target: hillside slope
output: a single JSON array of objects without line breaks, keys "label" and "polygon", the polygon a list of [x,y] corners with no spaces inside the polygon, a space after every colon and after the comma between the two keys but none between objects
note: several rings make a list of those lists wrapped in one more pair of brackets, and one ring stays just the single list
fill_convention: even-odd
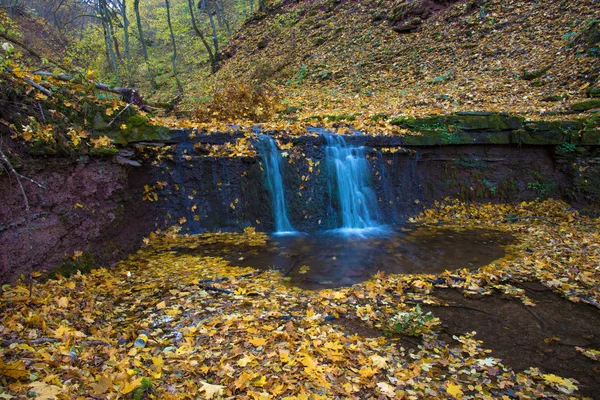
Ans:
[{"label": "hillside slope", "polygon": [[225,84],[232,79],[278,85],[298,119],[321,115],[420,115],[479,110],[519,113],[534,117],[569,110],[570,105],[589,96],[591,88],[598,85],[600,66],[599,32],[600,4],[594,0],[552,0],[535,2],[522,0],[415,1],[395,0],[317,0],[313,1],[285,1],[248,21],[233,38],[225,52],[226,59],[216,77]]}]

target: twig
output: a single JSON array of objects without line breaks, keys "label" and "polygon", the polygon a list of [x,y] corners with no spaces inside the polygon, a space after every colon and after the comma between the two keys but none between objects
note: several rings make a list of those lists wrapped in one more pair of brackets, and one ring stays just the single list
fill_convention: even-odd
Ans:
[{"label": "twig", "polygon": [[15,339],[11,339],[5,340],[1,342],[2,346],[4,347],[8,346],[12,344],[23,344],[23,343],[31,345],[34,344],[55,343],[60,341],[59,339],[42,337],[43,338],[39,338],[30,340]]},{"label": "twig", "polygon": [[16,171],[12,173],[15,174],[19,177],[19,178],[24,179],[38,186],[39,188],[43,189],[47,188],[44,185],[30,178],[16,172]]},{"label": "twig", "polygon": [[82,345],[89,346],[110,346],[111,344],[107,342],[100,340],[87,340],[83,342]]},{"label": "twig", "polygon": [[[18,183],[24,201],[26,212],[26,228],[28,236],[28,244],[29,266],[27,274],[29,283],[29,296],[31,299],[32,293],[32,286],[33,278],[32,280],[33,264],[33,238],[31,230],[31,211],[28,198],[21,180],[22,175],[16,172],[16,171],[0,147],[0,157],[4,163],[15,177]],[[31,180],[32,182],[36,183],[35,181]]]},{"label": "twig", "polygon": [[38,101],[37,104],[43,123],[45,124],[47,123],[46,120],[43,110],[43,108],[42,108],[40,103]]},{"label": "twig", "polygon": [[112,125],[121,115],[124,111],[128,109],[131,104],[132,103],[128,103],[110,122],[107,126],[108,127]]},{"label": "twig", "polygon": [[52,93],[47,89],[31,80],[32,79],[25,78],[24,80],[30,85],[37,89],[47,96],[50,97],[52,97]]}]

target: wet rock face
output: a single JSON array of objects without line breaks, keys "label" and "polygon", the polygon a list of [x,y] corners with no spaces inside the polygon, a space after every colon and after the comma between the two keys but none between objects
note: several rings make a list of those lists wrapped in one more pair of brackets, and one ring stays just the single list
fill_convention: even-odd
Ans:
[{"label": "wet rock face", "polygon": [[[239,157],[218,156],[198,144],[229,146],[242,138],[241,134],[196,135],[192,142],[187,132],[180,132],[177,144],[164,151],[161,163],[151,157],[144,160],[132,148],[109,160],[86,160],[77,162],[56,158],[32,157],[19,169],[20,173],[45,184],[44,190],[29,182],[24,182],[31,205],[34,267],[40,271],[69,263],[74,272],[81,263],[109,266],[135,248],[149,232],[171,226],[179,226],[182,233],[200,233],[208,231],[238,231],[247,227],[269,232],[275,231],[271,200],[266,184],[261,157],[250,154]],[[377,137],[353,135],[346,138],[348,145],[365,147],[363,152],[369,161],[369,185],[377,199],[377,212],[374,218],[378,224],[397,226],[436,201],[447,197],[479,202],[516,202],[550,198],[561,198],[595,216],[598,204],[597,175],[598,150],[594,147],[564,142],[559,146],[549,139],[538,145],[496,143],[497,138],[476,144],[407,143],[410,137]],[[282,179],[289,218],[294,229],[309,232],[338,228],[341,224],[340,202],[332,188],[331,172],[326,159],[324,138],[318,134],[298,137],[280,137],[280,145],[285,147]],[[0,282],[5,282],[26,272],[28,263],[26,219],[23,200],[13,177],[1,175],[0,183]],[[518,128],[537,140],[543,134],[565,133],[550,123],[487,118],[494,115],[471,114],[460,117],[466,132],[475,137],[486,137],[486,129],[496,129],[496,124]],[[119,158],[136,156],[143,166],[137,167]],[[477,125],[479,130],[467,131],[466,126]],[[402,121],[411,124],[423,121]],[[426,134],[414,138],[428,138]],[[430,129],[429,121],[424,127]]]},{"label": "wet rock face", "polygon": [[[391,225],[400,225],[436,200],[448,197],[466,201],[497,202],[510,202],[540,199],[551,197],[573,199],[573,179],[568,162],[559,162],[554,153],[554,146],[469,145],[400,147],[389,138],[376,138],[358,135],[346,138],[349,145],[366,147],[365,154],[369,161],[369,184],[377,198],[376,222]],[[191,146],[185,155],[175,155],[155,171],[154,181],[168,182],[155,205],[162,210],[157,213],[166,225],[179,224],[185,233],[196,233],[217,230],[239,230],[251,225],[259,230],[274,231],[272,207],[260,157],[225,157],[211,156]],[[340,203],[335,190],[331,190],[331,172],[327,163],[323,139],[317,136],[282,139],[283,144],[293,142],[293,147],[284,151],[289,154],[283,159],[283,181],[289,218],[294,229],[309,232],[339,228],[341,224]]]},{"label": "wet rock face", "polygon": [[[137,203],[142,203],[133,193],[142,191],[134,187],[139,179],[132,179],[130,175],[131,167],[126,167],[107,161],[86,161],[75,163],[62,159],[49,160],[36,159],[26,163],[19,172],[45,185],[43,190],[30,182],[23,181],[31,209],[31,229],[33,240],[33,250],[34,270],[41,271],[56,267],[66,262],[76,265],[81,254],[90,254],[93,258],[85,257],[88,262],[93,259],[95,264],[108,266],[133,249],[150,227],[138,218],[143,210]],[[0,203],[0,282],[4,283],[27,272],[29,261],[26,215],[23,199],[15,179],[4,174],[0,178],[0,191],[3,197]]]}]

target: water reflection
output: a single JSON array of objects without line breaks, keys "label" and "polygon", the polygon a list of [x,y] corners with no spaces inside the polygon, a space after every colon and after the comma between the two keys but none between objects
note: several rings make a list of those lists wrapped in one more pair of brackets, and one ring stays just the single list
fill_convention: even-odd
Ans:
[{"label": "water reflection", "polygon": [[227,259],[234,265],[255,267],[261,269],[277,267],[292,285],[307,289],[319,289],[351,285],[368,279],[377,272],[414,274],[425,273],[435,273],[462,268],[475,268],[486,265],[505,255],[504,247],[513,241],[513,237],[508,233],[484,229],[464,230],[460,231],[441,228],[414,227],[414,228],[388,231],[387,235],[369,236],[347,236],[325,233],[314,233],[307,235],[273,237],[265,248],[220,248],[217,242],[208,247],[201,246],[193,252],[200,252],[205,255],[218,255]]}]

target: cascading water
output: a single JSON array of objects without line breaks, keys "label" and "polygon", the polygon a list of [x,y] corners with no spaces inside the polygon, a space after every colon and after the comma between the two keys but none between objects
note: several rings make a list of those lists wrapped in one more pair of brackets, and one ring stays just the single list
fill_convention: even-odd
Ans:
[{"label": "cascading water", "polygon": [[280,234],[293,233],[295,232],[288,217],[287,208],[284,193],[284,189],[282,176],[283,168],[283,163],[281,154],[275,142],[271,137],[264,135],[260,135],[259,140],[256,146],[263,160],[263,171],[268,190],[271,197],[272,208],[275,224],[275,233]]},{"label": "cascading water", "polygon": [[370,176],[369,165],[363,147],[356,147],[348,146],[342,136],[336,135],[324,135],[326,142],[326,157],[330,172],[330,196],[338,199],[341,218],[342,232],[357,232],[381,228],[376,219],[378,213],[377,200],[374,192],[369,185]]}]

